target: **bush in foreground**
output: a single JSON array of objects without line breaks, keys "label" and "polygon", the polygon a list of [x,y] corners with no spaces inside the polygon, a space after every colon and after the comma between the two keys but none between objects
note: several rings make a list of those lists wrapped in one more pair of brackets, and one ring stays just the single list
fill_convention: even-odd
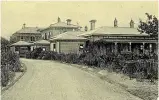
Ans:
[{"label": "bush in foreground", "polygon": [[[79,54],[81,55],[75,54],[62,54],[51,51],[43,51],[38,54],[40,56],[36,57],[39,59],[48,60],[55,60],[68,63],[79,64],[83,64],[89,66],[93,66],[102,68],[106,68],[112,71],[119,72],[126,74],[131,78],[144,79],[149,79],[152,81],[154,80],[152,79],[157,79],[158,74],[157,67],[157,62],[156,64],[157,59],[157,55],[153,54],[153,56],[149,57],[142,58],[146,55],[139,55],[130,53],[124,54],[116,54],[112,53],[106,54],[101,54],[99,55],[95,53],[90,52]],[[154,59],[149,59],[152,58]]]},{"label": "bush in foreground", "polygon": [[2,86],[6,86],[8,83],[10,81],[14,78],[15,74],[15,72],[17,72],[21,70],[21,67],[19,59],[19,55],[16,54],[9,50],[9,45],[10,45],[9,41],[4,38],[1,37],[1,84]]}]

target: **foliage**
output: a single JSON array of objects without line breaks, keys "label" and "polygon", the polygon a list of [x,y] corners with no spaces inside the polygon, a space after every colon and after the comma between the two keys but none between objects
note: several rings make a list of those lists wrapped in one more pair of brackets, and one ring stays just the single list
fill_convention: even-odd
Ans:
[{"label": "foliage", "polygon": [[99,53],[94,50],[92,51],[88,51],[84,52],[80,54],[67,54],[59,53],[51,51],[42,51],[42,52],[38,54],[38,59],[51,60],[55,60],[68,63],[81,64],[83,64],[91,67],[93,66],[102,68],[106,68],[112,71],[119,72],[126,74],[131,78],[144,79],[151,79],[149,80],[157,79],[157,74],[158,76],[157,69],[157,63],[156,63],[158,56],[157,54],[150,55],[140,54],[128,53],[116,54],[112,52],[112,53],[105,54],[101,54]]},{"label": "foliage", "polygon": [[10,43],[9,41],[2,37],[1,38],[0,42],[1,40],[1,51],[5,51],[4,52],[8,50]]},{"label": "foliage", "polygon": [[159,38],[158,37],[158,21],[157,17],[151,15],[147,13],[145,13],[147,17],[147,21],[145,22],[144,23],[141,19],[140,21],[140,25],[138,27],[138,31],[142,33],[146,33],[150,35],[151,36]]},{"label": "foliage", "polygon": [[39,55],[42,51],[42,48],[37,48],[32,51],[33,52],[28,53],[27,57],[29,57],[30,54],[30,58],[37,59]]},{"label": "foliage", "polygon": [[[1,84],[2,86],[6,86],[10,80],[12,80],[15,75],[15,72],[20,71],[21,71],[20,61],[19,60],[19,56],[8,49],[9,45],[10,45],[9,41],[4,38],[1,37]],[[7,50],[6,48],[7,46]]]}]

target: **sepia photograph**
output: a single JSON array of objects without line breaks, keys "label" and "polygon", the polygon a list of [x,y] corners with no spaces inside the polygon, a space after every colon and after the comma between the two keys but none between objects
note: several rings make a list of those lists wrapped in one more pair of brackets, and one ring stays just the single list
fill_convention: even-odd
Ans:
[{"label": "sepia photograph", "polygon": [[158,0],[150,1],[112,1],[1,1],[1,68],[1,100],[158,100],[158,30],[158,21],[159,16],[158,11]]}]

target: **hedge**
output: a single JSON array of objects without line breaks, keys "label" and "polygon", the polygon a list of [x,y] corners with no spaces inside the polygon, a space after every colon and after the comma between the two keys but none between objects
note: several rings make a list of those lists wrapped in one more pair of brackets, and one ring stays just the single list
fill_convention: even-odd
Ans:
[{"label": "hedge", "polygon": [[158,72],[157,69],[158,68],[157,63],[157,54],[153,54],[151,57],[147,55],[139,55],[131,53],[123,54],[117,54],[113,53],[105,54],[99,54],[101,55],[91,52],[84,52],[81,54],[74,54],[72,53],[68,54],[58,53],[51,51],[46,51],[38,52],[37,50],[35,51],[31,51],[34,52],[34,53],[29,53],[32,54],[29,58],[37,58],[33,56],[35,52],[38,56],[37,59],[50,60],[57,60],[62,62],[86,65],[89,66],[94,66],[102,68],[106,68],[113,71],[117,72],[121,72],[128,75],[131,78],[138,78],[149,79],[152,81],[153,79],[157,79]]}]

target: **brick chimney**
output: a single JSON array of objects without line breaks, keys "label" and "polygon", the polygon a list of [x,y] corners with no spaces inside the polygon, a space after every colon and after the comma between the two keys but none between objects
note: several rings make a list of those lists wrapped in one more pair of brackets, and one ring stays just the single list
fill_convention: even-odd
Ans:
[{"label": "brick chimney", "polygon": [[61,20],[58,16],[58,23],[62,21]]},{"label": "brick chimney", "polygon": [[118,27],[118,22],[116,18],[115,17],[114,23],[114,27]]},{"label": "brick chimney", "polygon": [[131,18],[130,24],[130,28],[134,28],[134,22]]},{"label": "brick chimney", "polygon": [[67,25],[70,25],[71,23],[71,19],[67,19],[66,22],[67,20]]},{"label": "brick chimney", "polygon": [[90,20],[90,30],[94,30],[95,28],[95,26],[96,20]]}]

